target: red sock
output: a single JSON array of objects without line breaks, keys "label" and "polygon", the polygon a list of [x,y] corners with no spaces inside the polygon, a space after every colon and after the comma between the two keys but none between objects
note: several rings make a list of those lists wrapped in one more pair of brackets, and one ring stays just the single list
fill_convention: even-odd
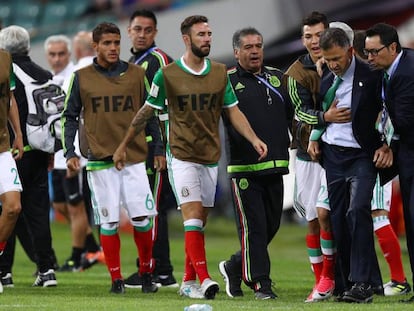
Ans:
[{"label": "red sock", "polygon": [[207,270],[207,266],[205,250],[204,236],[203,232],[199,231],[185,231],[185,242],[189,257],[190,257],[192,265],[194,268],[201,284],[206,278],[210,278]]},{"label": "red sock", "polygon": [[320,232],[321,244],[321,248],[323,256],[323,269],[321,275],[322,276],[326,277],[332,280],[334,280],[335,272],[335,263],[336,249],[334,240],[332,232],[321,230]]},{"label": "red sock", "polygon": [[120,264],[120,241],[119,234],[117,233],[113,235],[108,235],[100,234],[101,241],[101,245],[104,252],[107,267],[113,281],[117,279],[122,279]]},{"label": "red sock", "polygon": [[310,234],[306,234],[306,244],[307,246],[309,259],[311,263],[315,278],[315,283],[316,285],[319,281],[321,274],[323,266],[322,255],[320,248],[320,239],[319,235]]},{"label": "red sock", "polygon": [[0,242],[0,253],[4,251],[5,247],[6,247],[7,241],[3,241],[5,242]]},{"label": "red sock", "polygon": [[379,244],[390,269],[391,279],[398,282],[405,282],[406,280],[402,263],[401,252],[399,241],[395,233],[390,224],[389,224],[380,228],[375,231]]},{"label": "red sock", "polygon": [[197,276],[196,277],[196,272],[191,262],[191,260],[188,254],[187,249],[185,252],[185,269],[183,278],[183,282],[196,280]]},{"label": "red sock", "polygon": [[138,250],[138,254],[140,266],[139,267],[140,274],[147,273],[151,273],[154,267],[152,259],[152,249],[153,245],[152,236],[152,229],[145,232],[134,230],[133,232],[134,240]]}]

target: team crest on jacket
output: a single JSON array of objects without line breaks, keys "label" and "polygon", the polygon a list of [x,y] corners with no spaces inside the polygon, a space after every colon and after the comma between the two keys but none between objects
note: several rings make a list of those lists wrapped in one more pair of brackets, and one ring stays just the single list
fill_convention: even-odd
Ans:
[{"label": "team crest on jacket", "polygon": [[189,189],[187,187],[183,187],[181,190],[181,195],[184,197],[188,197],[190,193]]},{"label": "team crest on jacket", "polygon": [[239,184],[239,188],[242,190],[246,190],[248,188],[249,184],[247,179],[246,178],[242,178],[241,180],[240,178]]},{"label": "team crest on jacket", "polygon": [[274,76],[272,76],[269,78],[269,82],[272,86],[277,87],[279,87],[281,84],[281,82],[278,77]]}]

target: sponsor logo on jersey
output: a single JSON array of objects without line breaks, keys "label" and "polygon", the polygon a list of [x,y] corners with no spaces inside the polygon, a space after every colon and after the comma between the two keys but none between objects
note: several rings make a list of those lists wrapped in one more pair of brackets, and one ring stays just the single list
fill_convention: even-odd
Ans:
[{"label": "sponsor logo on jersey", "polygon": [[218,95],[209,93],[202,93],[198,94],[190,94],[177,96],[177,100],[180,111],[183,111],[187,109],[190,109],[194,111],[199,111],[212,110],[218,103]]},{"label": "sponsor logo on jersey", "polygon": [[150,95],[151,96],[155,98],[158,96],[159,88],[157,85],[153,83],[152,85],[149,93]]},{"label": "sponsor logo on jersey", "polygon": [[243,83],[238,82],[234,88],[236,91],[240,90],[245,88],[245,85],[241,84]]},{"label": "sponsor logo on jersey", "polygon": [[131,96],[127,95],[128,96],[122,95],[116,95],[112,96],[102,96],[92,97],[91,99],[93,112],[96,113],[103,110],[105,112],[111,112],[130,111],[128,110],[134,111],[133,104],[133,100]]}]

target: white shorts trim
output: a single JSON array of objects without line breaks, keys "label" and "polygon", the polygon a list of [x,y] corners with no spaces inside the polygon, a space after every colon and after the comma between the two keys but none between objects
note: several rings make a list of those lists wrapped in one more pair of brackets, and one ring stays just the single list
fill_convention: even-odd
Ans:
[{"label": "white shorts trim", "polygon": [[9,192],[13,191],[22,192],[22,186],[21,182],[16,165],[16,163],[12,156],[11,152],[8,151],[0,153],[0,165],[1,169],[0,178],[0,195]]},{"label": "white shorts trim", "polygon": [[149,184],[144,162],[139,164],[128,165],[119,172],[115,167],[111,168],[87,172],[89,186],[91,190],[91,199],[94,210],[95,222],[97,224],[120,222],[121,206],[125,209],[130,219],[137,217],[148,216],[155,216],[157,211],[151,190]]}]

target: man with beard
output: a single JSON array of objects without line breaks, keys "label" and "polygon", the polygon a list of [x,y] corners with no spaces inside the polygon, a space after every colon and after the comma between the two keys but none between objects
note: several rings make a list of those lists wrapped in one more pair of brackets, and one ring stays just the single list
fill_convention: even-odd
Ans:
[{"label": "man with beard", "polygon": [[[145,104],[136,115],[124,139],[113,156],[114,163],[118,169],[122,169],[126,161],[126,149],[130,141],[145,128],[146,121],[153,115],[155,109],[160,110],[168,108],[168,128],[167,160],[170,180],[183,217],[185,236],[185,268],[183,280],[179,293],[184,296],[201,299],[214,299],[219,289],[218,283],[210,279],[207,267],[204,238],[204,228],[206,224],[209,209],[213,207],[217,182],[218,162],[220,155],[219,123],[220,115],[224,108],[232,124],[254,147],[259,154],[259,161],[267,156],[267,145],[257,137],[246,118],[237,106],[238,102],[228,78],[225,65],[214,62],[205,57],[209,55],[212,34],[206,17],[197,15],[188,17],[181,23],[181,32],[186,49],[184,55],[174,62],[160,69],[154,77],[150,93]],[[198,276],[200,286],[196,281]]]}]

